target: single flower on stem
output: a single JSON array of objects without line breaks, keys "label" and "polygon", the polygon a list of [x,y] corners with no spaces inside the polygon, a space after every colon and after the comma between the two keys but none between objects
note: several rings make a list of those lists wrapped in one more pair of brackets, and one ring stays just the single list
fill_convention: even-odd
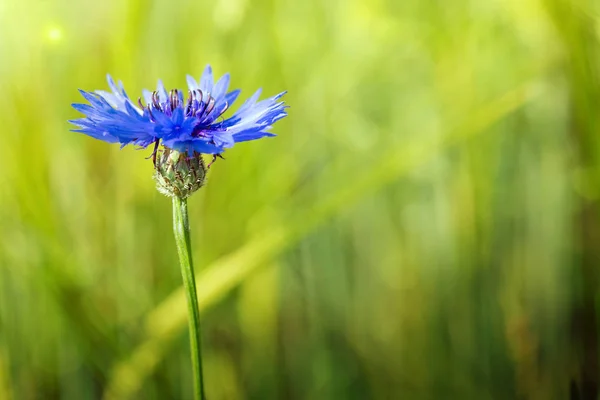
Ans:
[{"label": "single flower on stem", "polygon": [[[274,136],[270,131],[273,123],[287,115],[285,103],[280,100],[284,93],[259,101],[260,89],[242,104],[230,117],[225,119],[223,115],[232,105],[240,94],[239,89],[228,92],[230,77],[227,73],[214,83],[212,69],[208,65],[198,83],[191,75],[187,77],[188,91],[185,97],[183,91],[176,89],[167,92],[160,80],[154,92],[144,90],[136,104],[128,97],[121,82],[115,83],[111,77],[107,76],[110,91],[80,92],[89,104],[72,104],[85,117],[69,121],[78,127],[75,131],[109,143],[120,143],[122,147],[131,144],[143,149],[153,146],[151,155],[158,191],[173,198],[174,231],[183,280],[187,297],[195,400],[205,399],[202,371],[200,322],[191,249],[187,205],[187,198],[205,184],[208,169],[221,154],[236,143]],[[203,159],[202,154],[212,155],[212,161],[207,165]]]}]

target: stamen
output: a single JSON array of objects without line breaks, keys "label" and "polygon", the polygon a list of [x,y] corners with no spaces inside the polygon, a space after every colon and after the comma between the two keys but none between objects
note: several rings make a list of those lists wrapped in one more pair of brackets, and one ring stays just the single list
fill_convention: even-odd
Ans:
[{"label": "stamen", "polygon": [[159,109],[161,108],[159,102],[158,92],[156,91],[154,91],[152,95],[152,99],[154,107],[154,108]]},{"label": "stamen", "polygon": [[174,89],[170,91],[169,98],[170,106],[172,112],[177,106],[177,99],[178,101],[177,91],[178,90]]},{"label": "stamen", "polygon": [[[209,99],[206,103],[202,102],[202,97],[199,103],[203,105],[203,106],[202,110],[197,110],[196,114],[196,117],[201,118],[204,114],[208,105],[209,101],[210,103],[210,97]],[[203,93],[201,92],[200,92],[201,94]]]},{"label": "stamen", "polygon": [[219,116],[220,116],[228,110],[229,106],[228,102],[226,100],[225,105],[221,111],[219,112]]},{"label": "stamen", "polygon": [[[185,104],[185,116],[188,117],[194,116],[200,119],[204,119],[213,112],[216,105],[216,99],[209,94],[205,94],[201,89],[195,89],[193,90],[188,90],[188,95]],[[166,102],[161,103],[158,90],[153,92],[150,99],[151,105],[144,106],[141,98],[137,98],[139,106],[147,109],[154,123],[154,117],[151,112],[151,108],[165,112],[170,115],[174,110],[182,105],[183,99],[178,89],[173,89],[169,91]],[[219,112],[217,116],[221,115],[229,108],[229,104],[225,102],[224,106]]]},{"label": "stamen", "polygon": [[213,109],[215,105],[215,101],[213,97],[211,96],[208,102],[207,107],[205,110],[204,114],[207,115],[209,115]]},{"label": "stamen", "polygon": [[207,169],[209,169],[213,163],[218,159],[216,158],[226,159],[219,153],[217,154],[213,154],[211,162],[207,165]]},{"label": "stamen", "polygon": [[185,113],[187,117],[190,113],[191,111],[193,99],[192,101],[192,93],[189,89],[188,92],[188,96]]},{"label": "stamen", "polygon": [[145,108],[147,108],[151,122],[155,122],[156,120],[152,113],[150,105],[149,105]]},{"label": "stamen", "polygon": [[161,139],[156,139],[154,143],[154,148],[152,154],[148,157],[146,159],[152,158],[154,167],[156,167],[156,162],[157,152],[160,140]]}]

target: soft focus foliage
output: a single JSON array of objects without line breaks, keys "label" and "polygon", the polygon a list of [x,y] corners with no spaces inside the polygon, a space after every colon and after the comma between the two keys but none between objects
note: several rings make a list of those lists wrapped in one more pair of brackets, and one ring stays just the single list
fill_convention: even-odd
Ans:
[{"label": "soft focus foliage", "polygon": [[80,117],[69,105],[81,100],[76,88],[105,88],[106,72],[126,83],[130,96],[162,79],[167,87],[185,87],[185,74],[199,75],[209,62],[218,74],[231,71],[232,85],[248,96],[260,85],[267,94],[288,90],[289,117],[277,123],[278,137],[236,146],[212,167],[207,185],[188,201],[204,326],[205,371],[209,399],[447,399],[568,399],[568,392],[593,393],[598,380],[596,315],[597,267],[600,263],[600,157],[599,6],[584,0],[362,0],[66,1],[4,0],[0,2],[0,347],[0,399],[189,399],[192,388],[185,320],[186,312],[171,226],[171,202],[156,191],[148,151],[108,145],[71,131],[67,120]]}]

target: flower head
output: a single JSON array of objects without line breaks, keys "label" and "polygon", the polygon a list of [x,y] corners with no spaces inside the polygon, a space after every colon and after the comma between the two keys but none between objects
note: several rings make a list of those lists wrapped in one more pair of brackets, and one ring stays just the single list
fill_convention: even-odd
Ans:
[{"label": "flower head", "polygon": [[230,108],[240,94],[239,90],[228,91],[230,77],[227,73],[214,84],[212,69],[209,64],[205,70],[198,84],[192,76],[187,75],[188,92],[185,98],[182,91],[175,89],[168,93],[160,80],[155,92],[143,91],[143,100],[139,98],[137,104],[130,100],[121,82],[117,85],[110,76],[106,76],[111,92],[102,91],[88,92],[79,90],[89,104],[73,104],[74,108],[84,114],[86,117],[69,121],[80,128],[73,130],[110,143],[119,143],[123,146],[131,144],[144,148],[154,143],[156,147],[160,144],[169,149],[189,153],[219,154],[236,143],[275,135],[269,132],[273,123],[287,115],[285,105],[280,99],[285,92],[258,102],[261,91],[259,88],[230,118],[225,119],[221,116]]},{"label": "flower head", "polygon": [[73,130],[110,143],[119,143],[123,146],[133,144],[143,149],[154,144],[153,157],[158,190],[166,195],[186,198],[204,184],[207,168],[201,154],[213,154],[213,160],[225,150],[237,143],[276,135],[269,132],[273,123],[287,115],[284,101],[279,101],[285,92],[258,102],[260,89],[244,102],[232,116],[226,119],[222,117],[238,97],[240,90],[228,91],[230,77],[227,73],[214,84],[212,70],[209,64],[198,83],[192,76],[187,76],[188,92],[185,98],[182,91],[175,89],[167,92],[160,80],[155,92],[143,91],[143,98],[138,98],[137,104],[130,100],[121,82],[117,85],[108,74],[107,79],[111,92],[102,91],[88,92],[79,90],[89,104],[73,104],[74,108],[86,117],[69,121],[80,128]]}]

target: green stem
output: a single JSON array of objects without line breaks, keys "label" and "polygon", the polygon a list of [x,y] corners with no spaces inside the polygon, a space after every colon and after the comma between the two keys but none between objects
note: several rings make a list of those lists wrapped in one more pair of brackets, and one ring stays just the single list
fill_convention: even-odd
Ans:
[{"label": "green stem", "polygon": [[188,316],[192,363],[194,378],[194,400],[205,400],[202,370],[201,341],[200,319],[191,251],[189,224],[188,218],[187,203],[186,199],[182,199],[177,197],[173,197],[173,224],[175,239],[177,247],[183,281],[187,299],[188,311]]}]

